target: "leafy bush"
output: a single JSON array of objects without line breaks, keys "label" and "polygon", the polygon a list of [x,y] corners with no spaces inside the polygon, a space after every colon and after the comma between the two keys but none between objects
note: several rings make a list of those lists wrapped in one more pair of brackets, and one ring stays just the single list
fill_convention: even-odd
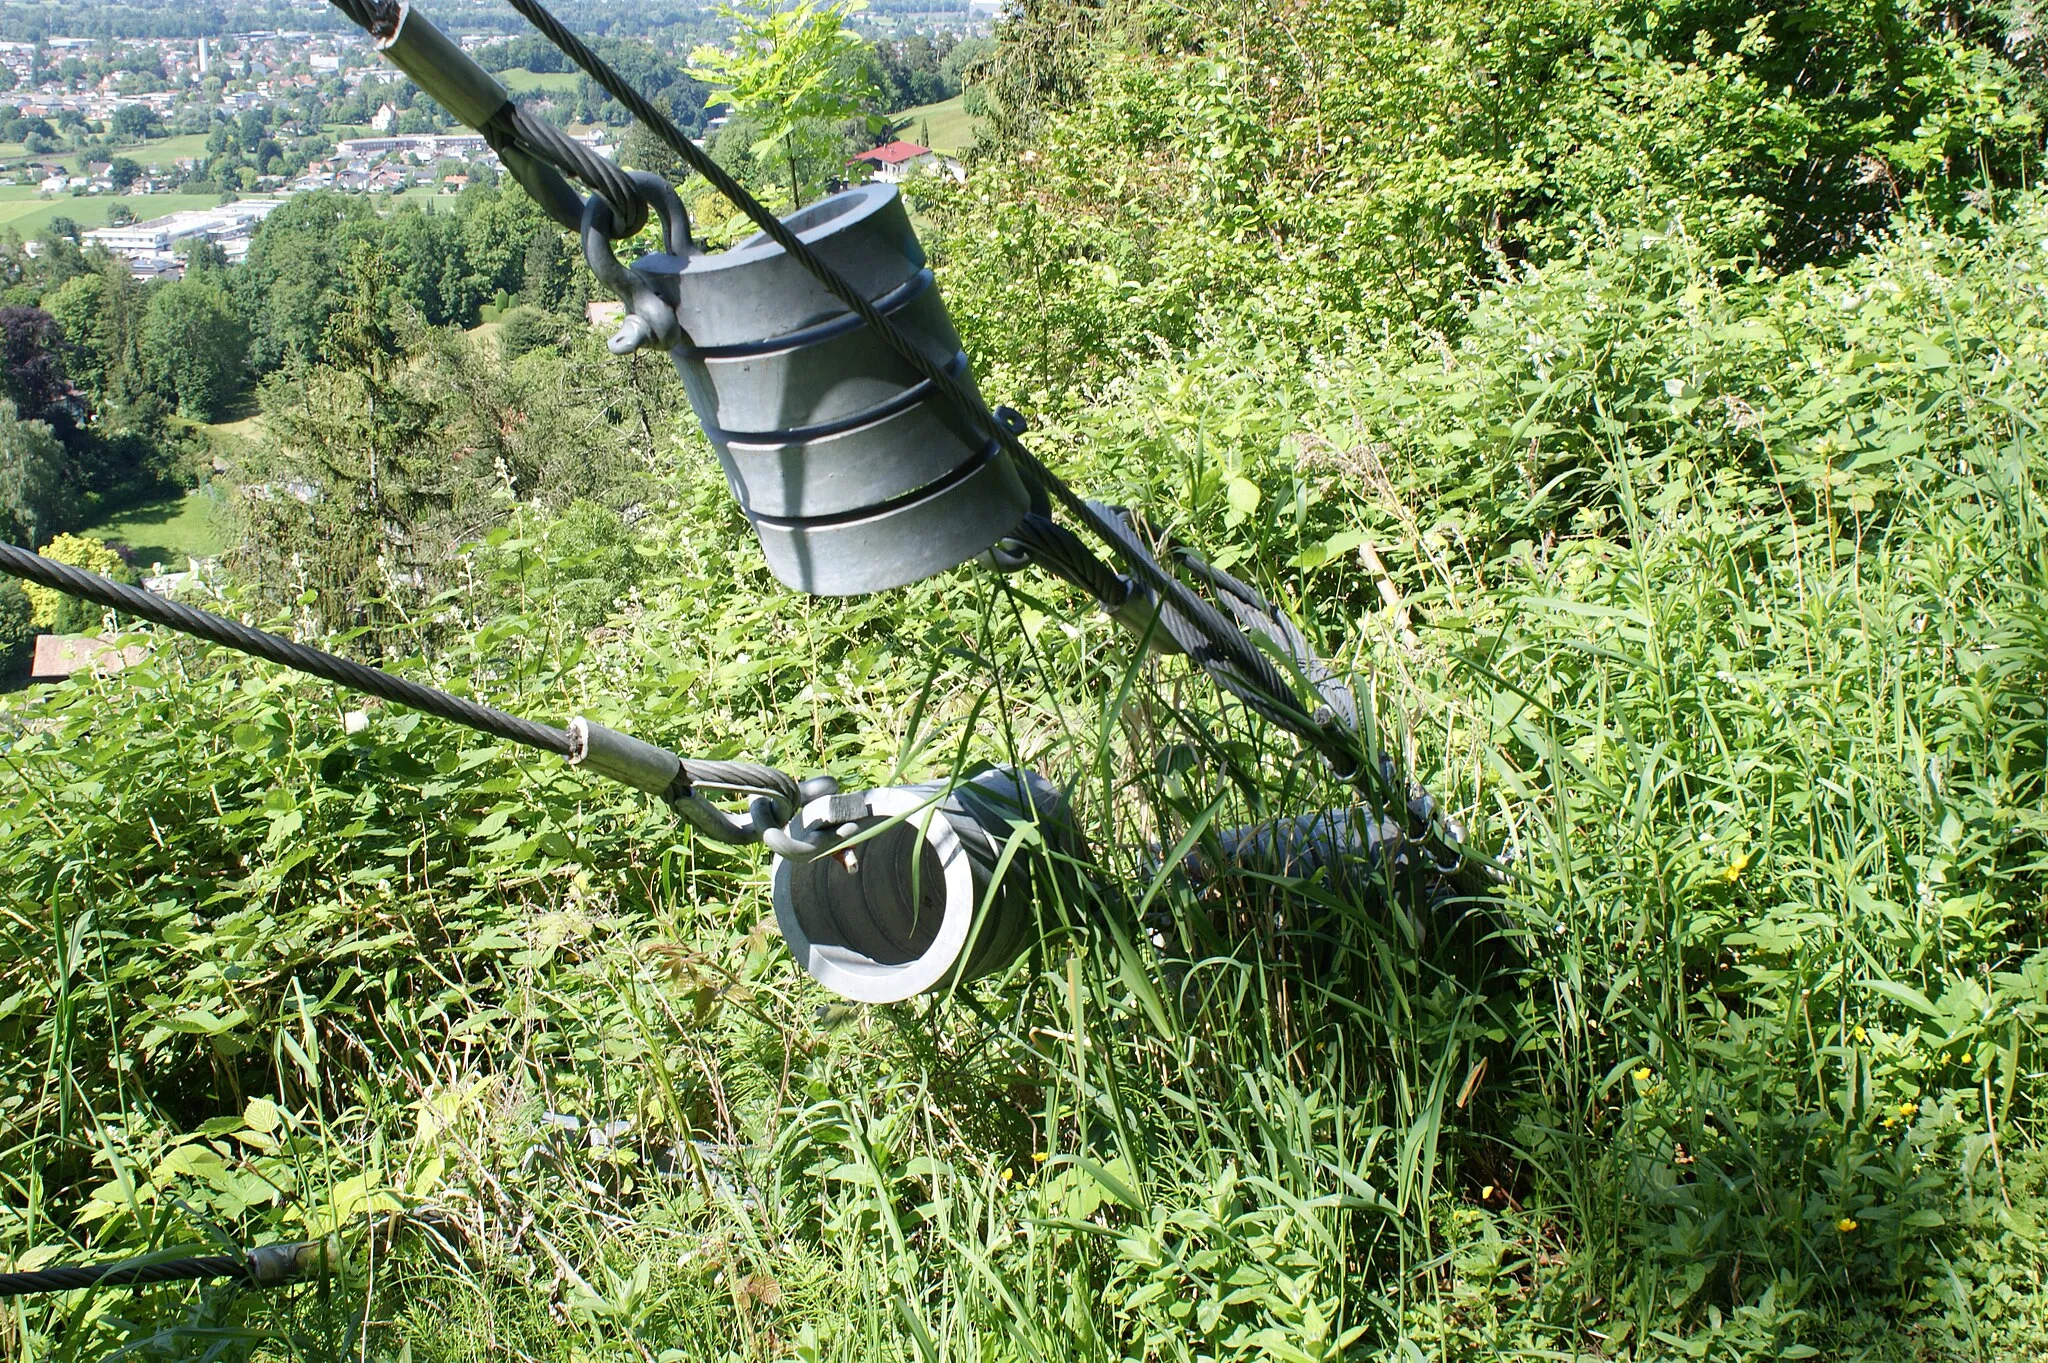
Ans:
[{"label": "leafy bush", "polygon": [[1217,329],[1247,328],[1307,364],[1328,353],[1395,349],[1419,358],[1504,262],[1550,262],[1610,228],[1686,233],[1713,257],[1758,257],[1778,266],[1842,257],[1908,201],[1943,223],[1969,224],[2001,195],[2029,182],[2037,92],[2007,54],[2031,49],[2030,21],[1983,10],[1964,31],[1920,5],[1804,5],[1763,14],[1747,6],[1529,1],[1396,8],[1351,0],[1320,7],[1311,36],[1286,9],[1234,9],[1228,18],[1066,4],[1018,14],[991,72],[995,144],[963,188],[918,187],[940,210],[946,256],[973,264],[948,285],[983,353],[1005,357],[1038,390],[1085,384],[1164,343],[1182,347]]},{"label": "leafy bush", "polygon": [[[34,583],[24,583],[23,588],[33,606],[32,623],[39,632],[73,633],[98,631],[102,617],[102,608]],[[133,583],[133,575],[118,554],[103,540],[91,535],[59,534],[38,551],[44,557],[124,582]]]},{"label": "leafy bush", "polygon": [[499,321],[498,348],[506,361],[510,362],[534,351],[556,346],[568,331],[568,327],[560,316],[523,303],[506,311]]}]

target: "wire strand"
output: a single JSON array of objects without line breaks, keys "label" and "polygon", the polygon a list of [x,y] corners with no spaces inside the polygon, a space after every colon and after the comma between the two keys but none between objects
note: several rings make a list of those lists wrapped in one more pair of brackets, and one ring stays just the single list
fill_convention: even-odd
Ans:
[{"label": "wire strand", "polygon": [[124,1262],[56,1267],[30,1272],[0,1274],[0,1298],[96,1287],[139,1287],[174,1281],[226,1278],[250,1278],[250,1263],[244,1255],[212,1255],[135,1265]]},{"label": "wire strand", "polygon": [[0,571],[151,622],[481,731],[514,743],[568,757],[573,752],[568,731],[539,724],[384,671],[348,660],[212,613],[199,610],[10,545],[0,544]]}]

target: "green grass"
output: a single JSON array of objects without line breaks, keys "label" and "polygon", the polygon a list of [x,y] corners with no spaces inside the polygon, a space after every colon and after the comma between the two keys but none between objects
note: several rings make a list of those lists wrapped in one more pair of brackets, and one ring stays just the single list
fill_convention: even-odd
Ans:
[{"label": "green grass", "polygon": [[[117,155],[134,160],[146,169],[154,167],[168,171],[179,158],[204,156],[208,134],[177,134],[169,137],[119,145],[110,150],[99,149],[91,153],[93,159],[109,159]],[[0,170],[6,170],[14,163],[30,159],[23,144],[0,142]],[[38,161],[56,159],[69,166],[78,153],[64,150],[32,158]]]},{"label": "green grass", "polygon": [[213,558],[225,548],[216,523],[217,496],[203,489],[171,496],[119,509],[81,532],[127,547],[138,570],[146,571],[152,563],[161,563],[167,571],[184,571],[190,558]]},{"label": "green grass", "polygon": [[539,73],[521,69],[513,69],[494,73],[499,82],[513,95],[541,91],[553,94],[573,94],[578,86],[579,74],[568,72]]},{"label": "green grass", "polygon": [[109,212],[116,203],[126,207],[142,221],[186,210],[212,207],[220,202],[219,194],[162,194],[142,196],[120,196],[106,195],[41,197],[30,187],[14,186],[0,192],[0,230],[11,228],[26,238],[33,237],[57,217],[69,217],[85,230],[106,226]]},{"label": "green grass", "polygon": [[979,120],[965,112],[962,95],[942,102],[913,108],[891,116],[900,139],[922,142],[922,132],[928,125],[929,141],[923,143],[934,150],[951,155],[958,155],[973,145],[978,134]]},{"label": "green grass", "polygon": [[115,149],[112,155],[125,156],[148,168],[157,167],[168,170],[181,158],[202,157],[206,154],[207,134],[196,133],[179,135],[123,146]]},{"label": "green grass", "polygon": [[230,421],[213,423],[202,428],[211,436],[222,437],[232,441],[249,441],[258,438],[262,432],[262,418],[260,413],[253,413]]}]

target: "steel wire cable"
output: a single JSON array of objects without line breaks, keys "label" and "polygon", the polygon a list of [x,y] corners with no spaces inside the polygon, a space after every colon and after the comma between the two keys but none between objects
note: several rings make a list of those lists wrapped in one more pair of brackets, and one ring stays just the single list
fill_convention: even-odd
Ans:
[{"label": "steel wire cable", "polygon": [[[576,754],[569,731],[531,721],[379,669],[361,664],[206,611],[200,610],[10,545],[0,544],[1,572],[302,672],[528,747],[570,758]],[[698,787],[772,799],[793,812],[801,803],[798,782],[780,770],[760,764],[702,759],[681,759],[677,790],[679,797]]]},{"label": "steel wire cable", "polygon": [[[604,198],[613,211],[620,236],[629,236],[638,231],[647,218],[647,206],[623,168],[568,136],[564,131],[529,113],[510,99],[477,131],[525,184],[516,160],[521,152],[579,181]],[[330,0],[331,4],[377,42],[388,42],[398,31],[405,12],[397,0]],[[580,212],[573,212],[560,195],[529,185],[536,201],[560,225],[573,231],[581,228]]]},{"label": "steel wire cable", "polygon": [[331,0],[332,4],[360,28],[369,31],[377,19],[377,8],[373,0]]},{"label": "steel wire cable", "polygon": [[331,1241],[324,1245],[319,1242],[278,1242],[251,1247],[242,1253],[116,1261],[94,1264],[57,1266],[33,1271],[0,1274],[0,1298],[102,1287],[136,1287],[165,1282],[225,1278],[236,1279],[244,1287],[266,1288],[283,1286],[338,1263],[339,1246]]},{"label": "steel wire cable", "polygon": [[245,1255],[211,1255],[137,1265],[115,1263],[55,1267],[28,1272],[0,1274],[0,1298],[94,1287],[134,1287],[166,1282],[223,1278],[249,1278],[251,1264]]},{"label": "steel wire cable", "polygon": [[[645,197],[635,188],[626,170],[566,135],[563,131],[508,102],[493,121],[523,147],[565,173],[577,178],[601,196],[613,213],[617,237],[632,236],[645,222],[649,213]],[[580,219],[562,225],[580,230]]]},{"label": "steel wire cable", "polygon": [[448,693],[156,595],[10,545],[0,544],[0,571],[193,636],[520,744],[566,757],[572,754],[571,734]]},{"label": "steel wire cable", "polygon": [[1008,536],[1027,552],[1029,559],[1090,594],[1110,609],[1120,605],[1130,590],[1130,582],[1094,553],[1074,534],[1050,518],[1027,512]]}]

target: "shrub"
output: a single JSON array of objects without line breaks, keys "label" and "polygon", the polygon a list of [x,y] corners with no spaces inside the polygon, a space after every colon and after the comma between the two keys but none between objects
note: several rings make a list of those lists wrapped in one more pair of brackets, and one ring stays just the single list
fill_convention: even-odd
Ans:
[{"label": "shrub", "polygon": [[[33,624],[41,631],[64,633],[97,630],[101,616],[101,608],[32,582],[24,587],[33,605]],[[103,540],[88,535],[60,534],[39,551],[44,557],[124,582],[132,582],[135,578],[119,555]]]},{"label": "shrub", "polygon": [[566,330],[564,319],[558,315],[545,312],[533,306],[522,304],[506,311],[501,318],[497,341],[503,357],[508,363],[536,350],[554,347],[560,342]]}]

